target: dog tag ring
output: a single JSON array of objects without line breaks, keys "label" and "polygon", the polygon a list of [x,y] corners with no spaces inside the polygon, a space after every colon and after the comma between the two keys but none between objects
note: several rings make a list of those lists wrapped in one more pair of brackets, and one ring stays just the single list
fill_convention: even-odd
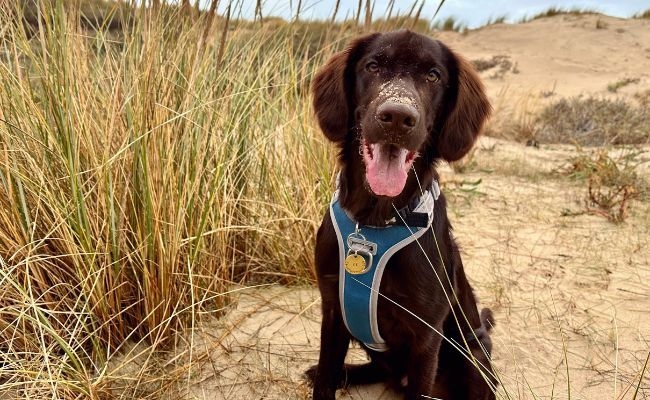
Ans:
[{"label": "dog tag ring", "polygon": [[350,234],[347,239],[348,251],[344,262],[344,266],[347,272],[351,274],[361,274],[367,272],[372,267],[373,259],[373,255],[376,254],[376,244],[368,241],[365,238],[360,232],[357,224],[355,231]]}]

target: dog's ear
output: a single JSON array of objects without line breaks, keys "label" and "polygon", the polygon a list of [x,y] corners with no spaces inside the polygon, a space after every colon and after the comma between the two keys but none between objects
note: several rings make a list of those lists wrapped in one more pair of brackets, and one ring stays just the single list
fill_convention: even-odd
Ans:
[{"label": "dog's ear", "polygon": [[447,102],[454,105],[447,112],[447,116],[438,140],[437,147],[439,154],[448,162],[459,160],[470,150],[476,139],[481,132],[484,124],[491,112],[492,108],[486,95],[484,87],[477,73],[471,63],[447,49],[450,55],[449,70],[451,78],[449,86],[450,94]]},{"label": "dog's ear", "polygon": [[379,34],[370,34],[356,39],[344,50],[333,55],[328,61],[316,74],[312,83],[313,105],[320,128],[326,137],[333,142],[343,142],[350,126],[350,120],[355,108],[353,90],[355,79],[355,64],[361,57],[368,44]]}]

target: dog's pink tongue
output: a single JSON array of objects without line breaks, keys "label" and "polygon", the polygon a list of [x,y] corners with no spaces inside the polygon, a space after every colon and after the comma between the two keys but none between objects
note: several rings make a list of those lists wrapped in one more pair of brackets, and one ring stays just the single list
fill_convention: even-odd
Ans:
[{"label": "dog's pink tongue", "polygon": [[379,144],[372,144],[372,155],[364,153],[366,166],[366,179],[372,191],[377,195],[395,197],[401,193],[406,183],[408,173],[411,163],[406,161],[408,153],[408,149],[390,149]]}]

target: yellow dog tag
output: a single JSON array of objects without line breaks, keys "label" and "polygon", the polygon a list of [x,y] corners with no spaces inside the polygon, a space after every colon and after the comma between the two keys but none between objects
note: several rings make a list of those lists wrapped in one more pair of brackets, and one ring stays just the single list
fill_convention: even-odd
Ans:
[{"label": "yellow dog tag", "polygon": [[362,255],[356,254],[349,254],[344,261],[344,265],[347,271],[352,274],[359,274],[365,271],[366,267],[366,261]]}]

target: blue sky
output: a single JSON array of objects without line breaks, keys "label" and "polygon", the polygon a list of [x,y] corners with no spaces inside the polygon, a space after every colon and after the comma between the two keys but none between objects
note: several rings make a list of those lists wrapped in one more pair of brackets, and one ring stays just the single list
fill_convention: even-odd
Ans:
[{"label": "blue sky", "polygon": [[[506,16],[508,21],[517,21],[526,16],[531,16],[546,10],[550,7],[592,9],[608,15],[620,17],[628,17],[638,12],[650,9],[650,1],[646,0],[507,0],[446,0],[438,15],[437,19],[443,19],[449,16],[453,16],[458,20],[471,28],[484,24],[488,19]],[[335,4],[335,0],[301,0],[301,18],[308,18],[325,19],[330,18]],[[288,20],[295,15],[299,0],[263,0],[263,16],[280,16]],[[254,14],[256,0],[230,0],[234,8],[240,10],[243,17],[251,18]],[[352,15],[356,11],[358,0],[341,0],[338,14],[339,18]],[[419,0],[418,4],[424,1],[423,17],[430,19],[439,5],[439,0]],[[373,18],[381,18],[385,13],[390,0],[374,0],[375,6]],[[395,0],[394,9],[406,13],[416,0]],[[222,5],[229,2],[221,1]],[[211,0],[201,0],[207,2]]]}]

